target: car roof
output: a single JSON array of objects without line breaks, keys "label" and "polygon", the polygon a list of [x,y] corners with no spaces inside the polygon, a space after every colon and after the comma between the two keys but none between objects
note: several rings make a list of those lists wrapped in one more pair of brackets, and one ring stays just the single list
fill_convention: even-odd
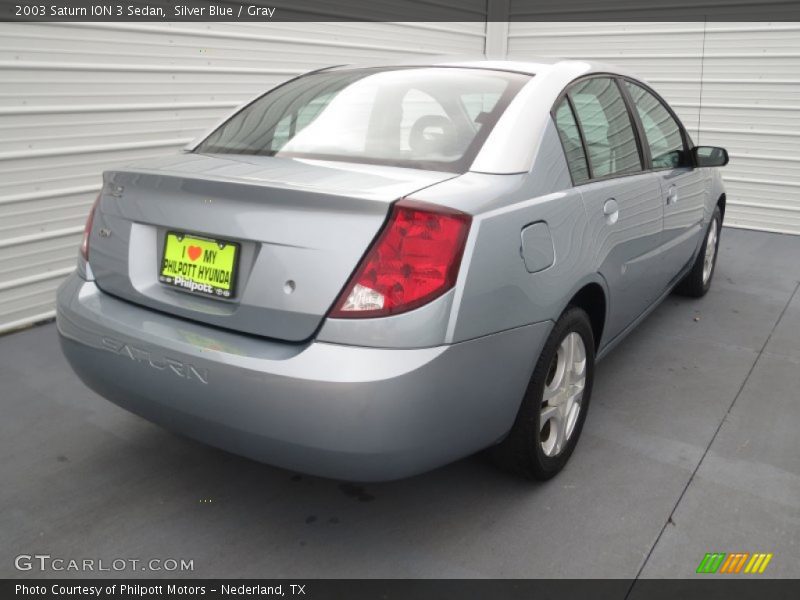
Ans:
[{"label": "car roof", "polygon": [[329,68],[332,70],[362,68],[423,67],[455,67],[494,70],[528,74],[533,75],[554,74],[560,72],[568,73],[572,75],[579,71],[581,75],[596,73],[612,73],[643,81],[641,77],[621,67],[596,61],[550,57],[535,58],[528,60],[517,59],[497,60],[483,58],[445,56],[422,59],[417,58],[397,61],[344,64]]}]

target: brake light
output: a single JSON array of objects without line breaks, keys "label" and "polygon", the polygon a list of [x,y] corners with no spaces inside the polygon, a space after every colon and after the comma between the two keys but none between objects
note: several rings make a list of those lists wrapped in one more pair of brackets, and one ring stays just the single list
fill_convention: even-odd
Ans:
[{"label": "brake light", "polygon": [[394,205],[387,223],[364,257],[334,306],[330,316],[336,318],[363,318],[393,315],[417,308],[439,297],[454,286],[471,222],[471,216],[457,211],[409,200],[402,200]]},{"label": "brake light", "polygon": [[100,195],[98,195],[93,204],[86,221],[80,248],[80,252],[85,261],[89,261],[89,239],[93,225],[94,217],[100,197]]}]

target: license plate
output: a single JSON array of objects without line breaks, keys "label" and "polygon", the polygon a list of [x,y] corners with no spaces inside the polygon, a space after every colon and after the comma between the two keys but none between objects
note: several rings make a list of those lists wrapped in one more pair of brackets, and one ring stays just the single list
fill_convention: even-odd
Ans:
[{"label": "license plate", "polygon": [[176,232],[167,232],[164,244],[164,250],[159,279],[164,284],[190,292],[218,298],[230,298],[234,296],[239,245],[237,243],[198,237]]}]

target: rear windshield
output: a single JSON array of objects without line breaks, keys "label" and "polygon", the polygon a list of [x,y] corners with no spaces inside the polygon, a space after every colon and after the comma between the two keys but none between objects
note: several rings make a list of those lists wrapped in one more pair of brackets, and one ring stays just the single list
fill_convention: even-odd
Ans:
[{"label": "rear windshield", "polygon": [[291,81],[272,90],[245,107],[211,134],[194,151],[210,154],[241,154],[345,161],[457,172],[465,172],[498,119],[518,90],[531,78],[527,75],[478,69],[454,68],[403,68],[399,69],[360,69],[314,73]]}]

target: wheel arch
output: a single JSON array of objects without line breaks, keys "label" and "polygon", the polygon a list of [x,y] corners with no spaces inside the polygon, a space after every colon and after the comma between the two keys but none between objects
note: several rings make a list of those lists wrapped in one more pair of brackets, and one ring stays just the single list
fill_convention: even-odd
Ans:
[{"label": "wheel arch", "polygon": [[721,219],[724,223],[724,219],[726,207],[726,193],[722,193],[719,197],[717,201],[717,205],[720,209]]},{"label": "wheel arch", "polygon": [[596,352],[600,347],[608,310],[607,294],[605,289],[598,281],[592,281],[585,284],[573,294],[566,307],[578,307],[585,311],[589,317],[592,327]]}]

